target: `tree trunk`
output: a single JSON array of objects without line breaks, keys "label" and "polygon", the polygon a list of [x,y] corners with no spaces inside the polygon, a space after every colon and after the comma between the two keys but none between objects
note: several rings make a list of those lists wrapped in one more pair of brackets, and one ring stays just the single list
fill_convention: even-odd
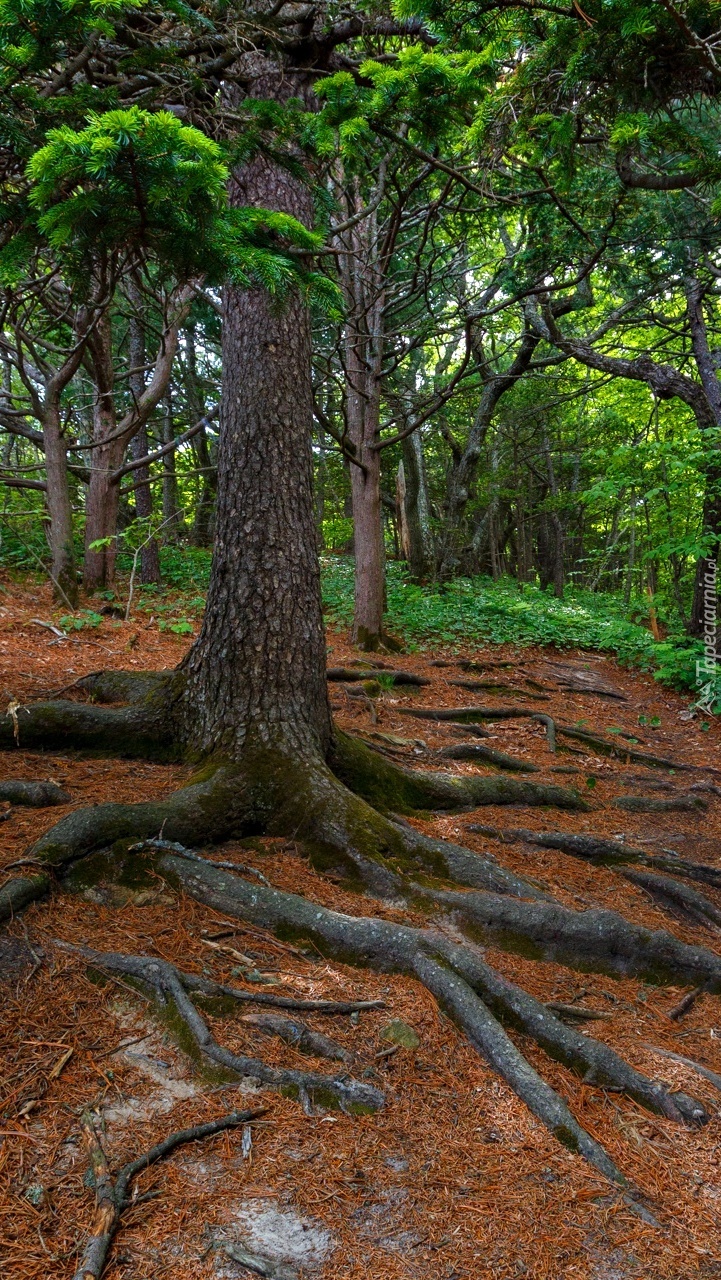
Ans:
[{"label": "tree trunk", "polygon": [[[200,490],[196,506],[191,537],[194,546],[208,547],[212,544],[214,516],[217,493],[217,468],[213,466],[205,426],[193,440],[193,448],[200,473]],[[189,324],[185,331],[185,384],[187,403],[191,423],[199,421],[205,414],[206,409],[204,396],[198,375],[195,334],[195,324]]]},{"label": "tree trunk", "polygon": [[[281,309],[261,290],[243,290],[229,284],[224,291],[223,382],[218,463],[218,498],[216,540],[206,609],[201,632],[185,664],[187,683],[181,710],[188,741],[204,754],[221,751],[236,758],[254,747],[275,747],[293,754],[325,753],[332,734],[325,673],[325,639],[322,619],[313,494],[311,446],[313,424],[310,323],[307,310],[299,295],[290,296]],[[231,185],[231,203],[288,212],[311,225],[313,210],[311,189],[260,153],[236,176]],[[262,79],[260,96],[271,96],[274,86]]]},{"label": "tree trunk", "polygon": [[351,463],[351,484],[354,530],[355,572],[353,643],[366,650],[376,650],[382,645],[385,580],[385,561],[381,515],[380,470],[380,452],[361,447],[365,470]]},{"label": "tree trunk", "polygon": [[689,627],[690,634],[698,636],[710,633],[711,619],[709,614],[718,612],[715,590],[718,560],[721,553],[721,455],[716,433],[721,426],[721,388],[713,355],[710,349],[703,307],[704,288],[700,281],[693,279],[687,283],[687,312],[695,361],[712,416],[712,424],[698,423],[703,438],[708,436],[707,426],[712,425],[716,428],[711,442],[706,438],[706,455],[703,466],[705,486],[702,520],[702,536],[709,546],[697,560],[693,602]]},{"label": "tree trunk", "polygon": [[[377,447],[380,417],[380,384],[383,346],[382,319],[384,293],[377,260],[377,227],[375,215],[371,214],[342,237],[344,251],[339,258],[341,282],[346,303],[344,342],[345,352],[347,437],[353,458],[350,471],[354,531],[355,577],[353,643],[367,650],[377,650],[383,643],[383,616],[385,600],[385,565],[380,478],[380,453]],[[363,198],[356,187],[348,201],[348,212],[353,215],[362,208]]]},{"label": "tree trunk", "polygon": [[[126,442],[115,437],[117,424],[113,392],[114,375],[113,364],[111,322],[107,313],[97,324],[89,343],[95,390],[93,409],[93,442],[99,445],[90,453],[91,467],[86,503],[84,585],[87,591],[92,592],[113,584],[117,549],[117,532],[119,497],[119,486],[112,482],[112,474],[122,463]],[[103,542],[93,550],[92,543]]]},{"label": "tree trunk", "polygon": [[56,594],[75,608],[78,600],[78,587],[73,540],[72,510],[69,483],[66,445],[61,433],[59,405],[46,406],[43,424],[43,442],[47,481],[46,502],[49,518],[49,541],[52,561],[51,573]]},{"label": "tree trunk", "polygon": [[[170,452],[164,459],[164,468],[162,480],[162,507],[164,541],[175,542],[183,532],[183,516],[179,509],[178,492],[175,452]],[[166,395],[162,420],[162,444],[170,444],[174,438],[174,427],[172,394]]]},{"label": "tree trunk", "polygon": [[403,552],[407,560],[412,580],[417,582],[428,579],[432,574],[434,559],[433,536],[430,521],[430,509],[422,444],[419,431],[415,431],[402,441],[402,449],[405,489],[403,508],[407,533],[407,551]]},{"label": "tree trunk", "polygon": [[[144,369],[146,354],[145,334],[142,323],[137,316],[131,316],[129,330],[129,359],[131,371],[129,386],[135,405],[139,404],[145,389],[145,378]],[[148,464],[133,472],[136,514],[140,519],[151,520],[153,513],[153,503]],[[158,541],[153,538],[141,548],[139,580],[143,583],[160,583],[161,579]],[[147,427],[144,422],[131,442],[131,455],[133,459],[144,458],[149,452]],[[140,301],[140,293],[133,290],[136,307]]]},{"label": "tree trunk", "polygon": [[517,352],[507,372],[501,375],[488,373],[464,450],[454,461],[448,476],[446,506],[439,558],[439,578],[447,581],[456,574],[461,566],[465,541],[465,517],[472,486],[475,480],[484,443],[499,401],[527,370],[538,344],[538,338],[525,330],[518,347]]}]

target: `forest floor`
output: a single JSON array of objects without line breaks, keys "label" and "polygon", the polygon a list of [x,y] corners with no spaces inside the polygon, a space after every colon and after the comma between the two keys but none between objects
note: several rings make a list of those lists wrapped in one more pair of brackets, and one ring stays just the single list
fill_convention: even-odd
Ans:
[{"label": "forest floor", "polygon": [[[102,1112],[108,1161],[116,1168],[171,1132],[241,1107],[268,1106],[245,1157],[239,1130],[184,1148],[137,1179],[141,1199],[124,1214],[106,1273],[107,1280],[194,1280],[251,1275],[219,1247],[232,1239],[304,1276],[321,1280],[502,1280],[641,1280],[721,1276],[721,1094],[689,1068],[653,1053],[654,1045],[721,1071],[721,1002],[707,993],[677,1022],[667,1016],[684,992],[591,974],[486,948],[490,962],[537,997],[598,1011],[604,1018],[584,1025],[642,1070],[700,1098],[713,1118],[697,1132],[649,1114],[627,1098],[584,1083],[523,1038],[523,1051],[646,1196],[662,1228],[641,1223],[586,1163],[562,1149],[462,1037],[420,983],[309,957],[159,885],[139,891],[100,884],[60,887],[1,933],[0,1273],[15,1280],[71,1277],[94,1210],[78,1122],[85,1106]],[[460,738],[453,727],[403,715],[410,707],[519,704],[598,733],[698,767],[693,773],[651,769],[582,748],[550,754],[542,725],[529,720],[490,722],[488,745],[542,766],[536,779],[578,786],[592,806],[587,813],[498,807],[418,823],[424,830],[493,854],[508,868],[540,879],[569,907],[603,906],[697,944],[719,948],[714,933],[669,917],[640,890],[614,873],[556,852],[474,834],[468,824],[619,835],[650,851],[665,849],[721,866],[721,794],[705,793],[706,812],[632,813],[613,806],[618,795],[674,796],[698,780],[721,781],[721,724],[688,717],[687,700],[599,655],[506,646],[397,655],[383,661],[432,679],[427,687],[385,689],[373,701],[331,684],[331,700],[340,725],[422,768],[437,767],[436,749]],[[251,958],[267,991],[305,998],[383,1000],[386,1007],[352,1018],[311,1015],[307,1020],[351,1051],[355,1076],[367,1068],[388,1097],[384,1111],[368,1117],[307,1116],[296,1102],[200,1076],[145,997],[115,980],[99,985],[79,958],[56,948],[55,940],[166,958],[183,967],[252,987],[233,950]],[[41,624],[57,616],[46,587],[3,580],[0,589],[0,697],[22,703],[46,696],[99,667],[154,669],[175,666],[193,637],[162,631],[146,614],[127,623],[110,617],[63,640]],[[190,774],[190,768],[23,751],[20,713],[20,749],[1,758],[2,777],[56,780],[70,793],[69,807],[12,810],[0,824],[0,871],[70,808],[109,800],[136,801],[168,794]],[[254,839],[224,846],[222,856],[256,867],[276,885],[348,913],[402,918],[402,913],[318,876],[294,842]],[[236,1017],[211,1019],[215,1037],[230,1048],[278,1063],[330,1070]],[[492,674],[526,694],[470,692],[450,684],[464,672],[431,663],[460,657],[515,664]],[[607,682],[623,699],[563,690],[551,662],[568,663]],[[329,666],[358,660],[342,634],[329,634]],[[415,1030],[417,1047],[399,1047],[388,1041],[388,1025],[397,1018]],[[529,703],[526,676],[551,688],[543,701]],[[450,761],[446,767],[463,773],[479,766]]]}]

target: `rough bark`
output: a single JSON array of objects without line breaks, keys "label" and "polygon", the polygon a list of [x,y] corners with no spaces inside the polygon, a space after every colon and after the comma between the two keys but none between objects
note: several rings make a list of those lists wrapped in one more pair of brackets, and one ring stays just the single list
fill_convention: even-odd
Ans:
[{"label": "rough bark", "polygon": [[[112,483],[112,474],[122,463],[127,441],[117,437],[117,423],[114,399],[114,377],[111,322],[106,314],[98,324],[88,344],[94,387],[93,420],[93,442],[96,446],[91,455],[91,469],[86,502],[85,551],[83,578],[85,589],[91,593],[109,585],[114,581],[117,547],[116,542],[119,502],[119,487]],[[93,543],[103,543],[94,548]]]},{"label": "rough bark", "polygon": [[[218,459],[218,504],[215,552],[202,631],[183,668],[187,677],[181,712],[187,741],[202,755],[221,750],[237,758],[249,743],[286,744],[290,750],[321,756],[329,745],[331,730],[325,675],[325,640],[322,620],[313,499],[311,447],[313,424],[309,315],[301,298],[293,293],[279,308],[261,289],[243,290],[229,284],[224,291],[223,354],[224,375]],[[314,214],[310,187],[261,153],[235,175],[231,185],[230,202],[288,212],[310,225]],[[259,66],[253,89],[258,97],[292,92],[273,63]]]}]

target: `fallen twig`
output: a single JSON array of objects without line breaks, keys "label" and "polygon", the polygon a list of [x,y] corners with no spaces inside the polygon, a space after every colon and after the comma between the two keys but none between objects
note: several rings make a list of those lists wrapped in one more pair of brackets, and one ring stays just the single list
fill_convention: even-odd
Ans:
[{"label": "fallen twig", "polygon": [[259,871],[245,864],[222,860],[213,861],[201,858],[198,854],[177,842],[165,840],[161,838],[150,838],[139,842],[129,847],[128,852],[139,852],[149,849],[172,853],[191,861],[211,862],[214,866],[241,874],[245,873],[254,876],[265,885],[269,885],[267,878]]},{"label": "fallen twig", "polygon": [[706,991],[706,984],[701,984],[686,994],[668,1014],[669,1018],[674,1021],[680,1020],[685,1014],[689,1012],[695,1003],[698,997]]},{"label": "fallen twig", "polygon": [[83,1113],[81,1123],[96,1193],[96,1211],[91,1233],[73,1280],[98,1280],[104,1270],[110,1246],[118,1228],[122,1212],[129,1205],[128,1194],[131,1183],[140,1172],[169,1155],[178,1147],[251,1122],[268,1111],[268,1107],[252,1111],[232,1112],[220,1119],[175,1132],[144,1154],[123,1166],[113,1180],[110,1174],[107,1158],[98,1137],[92,1116],[88,1110]]},{"label": "fallen twig", "polygon": [[612,1013],[593,1010],[577,1005],[566,1004],[561,1002],[549,1001],[545,1001],[545,1007],[564,1018],[571,1018],[579,1020],[607,1020],[613,1016]]}]

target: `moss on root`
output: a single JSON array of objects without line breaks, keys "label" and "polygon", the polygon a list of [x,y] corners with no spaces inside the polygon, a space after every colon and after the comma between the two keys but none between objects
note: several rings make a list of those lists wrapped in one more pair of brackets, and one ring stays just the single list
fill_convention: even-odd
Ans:
[{"label": "moss on root", "polygon": [[381,810],[411,813],[432,810],[458,811],[488,805],[517,804],[535,806],[551,806],[569,810],[586,811],[590,807],[574,790],[555,785],[532,782],[523,779],[494,776],[482,777],[436,772],[423,772],[406,769],[394,764],[359,740],[336,730],[329,757],[329,764],[335,774],[350,789]]}]

